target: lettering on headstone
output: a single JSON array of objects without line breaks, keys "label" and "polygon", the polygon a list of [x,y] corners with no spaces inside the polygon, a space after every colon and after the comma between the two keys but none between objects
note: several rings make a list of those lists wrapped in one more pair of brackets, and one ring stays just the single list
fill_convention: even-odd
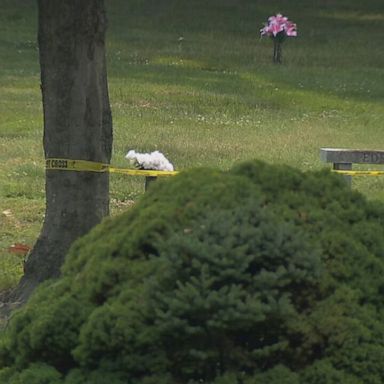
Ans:
[{"label": "lettering on headstone", "polygon": [[380,152],[363,152],[362,157],[362,161],[363,163],[378,164],[383,164],[384,162],[384,153]]}]

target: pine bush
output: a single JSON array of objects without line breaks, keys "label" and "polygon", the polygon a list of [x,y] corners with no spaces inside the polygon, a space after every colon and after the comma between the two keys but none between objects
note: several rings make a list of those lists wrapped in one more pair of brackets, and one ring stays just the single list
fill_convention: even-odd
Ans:
[{"label": "pine bush", "polygon": [[374,384],[384,382],[384,335],[382,297],[384,290],[384,210],[383,205],[367,201],[362,195],[347,188],[339,177],[324,171],[304,173],[292,168],[254,161],[241,164],[226,172],[204,169],[191,170],[171,179],[157,182],[134,207],[121,216],[106,220],[72,246],[62,270],[62,276],[39,287],[24,308],[15,314],[0,338],[0,383],[36,382],[51,384],[124,384],[194,384],[199,383],[224,384],[330,384],[338,382],[349,384]]}]

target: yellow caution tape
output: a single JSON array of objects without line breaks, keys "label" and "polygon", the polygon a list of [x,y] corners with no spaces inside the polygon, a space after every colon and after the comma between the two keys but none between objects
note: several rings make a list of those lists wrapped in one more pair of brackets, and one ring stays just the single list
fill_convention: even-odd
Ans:
[{"label": "yellow caution tape", "polygon": [[75,160],[56,158],[47,158],[46,161],[46,169],[49,170],[79,171],[96,172],[106,172],[124,174],[128,175],[143,176],[155,177],[162,176],[171,176],[175,175],[179,173],[178,171],[166,171],[146,170],[142,170],[132,169],[126,168],[114,167],[109,164],[100,163],[91,161],[79,160]]},{"label": "yellow caution tape", "polygon": [[138,170],[126,168],[111,167],[110,165],[109,170],[109,172],[113,173],[117,173],[129,175],[146,176],[154,177],[163,176],[171,176],[175,175],[179,173],[178,171],[166,171],[146,170]]},{"label": "yellow caution tape", "polygon": [[[106,172],[130,175],[139,176],[157,177],[160,176],[172,176],[178,174],[178,171],[166,171],[144,170],[116,167],[106,164],[97,162],[82,160],[74,160],[58,158],[48,158],[46,161],[46,170],[86,171],[91,172]],[[331,170],[332,172],[348,176],[380,176],[384,175],[384,171],[364,171],[342,170]]]},{"label": "yellow caution tape", "polygon": [[348,176],[380,176],[384,175],[384,171],[361,171],[343,170],[332,170],[332,172]]}]

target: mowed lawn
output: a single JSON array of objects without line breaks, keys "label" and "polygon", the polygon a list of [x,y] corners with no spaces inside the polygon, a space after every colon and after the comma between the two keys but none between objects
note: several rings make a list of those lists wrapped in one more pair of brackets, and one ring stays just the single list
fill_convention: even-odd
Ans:
[{"label": "mowed lawn", "polygon": [[[294,0],[288,1],[262,0],[107,0],[109,27],[107,41],[110,95],[114,121],[114,144],[113,165],[127,166],[124,156],[129,149],[140,151],[161,150],[179,170],[199,166],[227,169],[237,162],[247,159],[256,158],[275,163],[284,163],[307,170],[325,167],[319,160],[319,147],[384,149],[384,51],[382,47],[382,33],[384,26],[384,6],[381,0]],[[14,284],[22,270],[22,257],[6,251],[12,243],[34,244],[44,216],[44,180],[42,134],[42,115],[37,42],[37,8],[34,0],[0,0],[0,223],[0,291]],[[272,65],[272,42],[267,38],[260,39],[259,31],[269,16],[279,11],[298,24],[298,37],[289,39],[283,44],[283,65]],[[111,175],[111,206],[113,214],[128,208],[143,192],[143,178]],[[384,177],[361,177],[354,179],[353,186],[371,199],[384,200]]]}]

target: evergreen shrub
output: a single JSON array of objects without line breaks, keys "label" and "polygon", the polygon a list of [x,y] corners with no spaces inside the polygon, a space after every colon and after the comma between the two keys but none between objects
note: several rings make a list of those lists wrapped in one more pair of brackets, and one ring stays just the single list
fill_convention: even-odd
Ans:
[{"label": "evergreen shrub", "polygon": [[95,384],[198,384],[276,384],[375,384],[384,382],[384,331],[382,298],[384,291],[384,205],[367,201],[362,195],[347,188],[341,178],[325,171],[304,173],[286,166],[268,165],[257,160],[236,166],[227,172],[204,169],[191,170],[168,180],[156,182],[139,202],[125,214],[106,220],[72,246],[62,270],[62,277],[40,286],[24,308],[15,314],[0,339],[0,383]]}]

